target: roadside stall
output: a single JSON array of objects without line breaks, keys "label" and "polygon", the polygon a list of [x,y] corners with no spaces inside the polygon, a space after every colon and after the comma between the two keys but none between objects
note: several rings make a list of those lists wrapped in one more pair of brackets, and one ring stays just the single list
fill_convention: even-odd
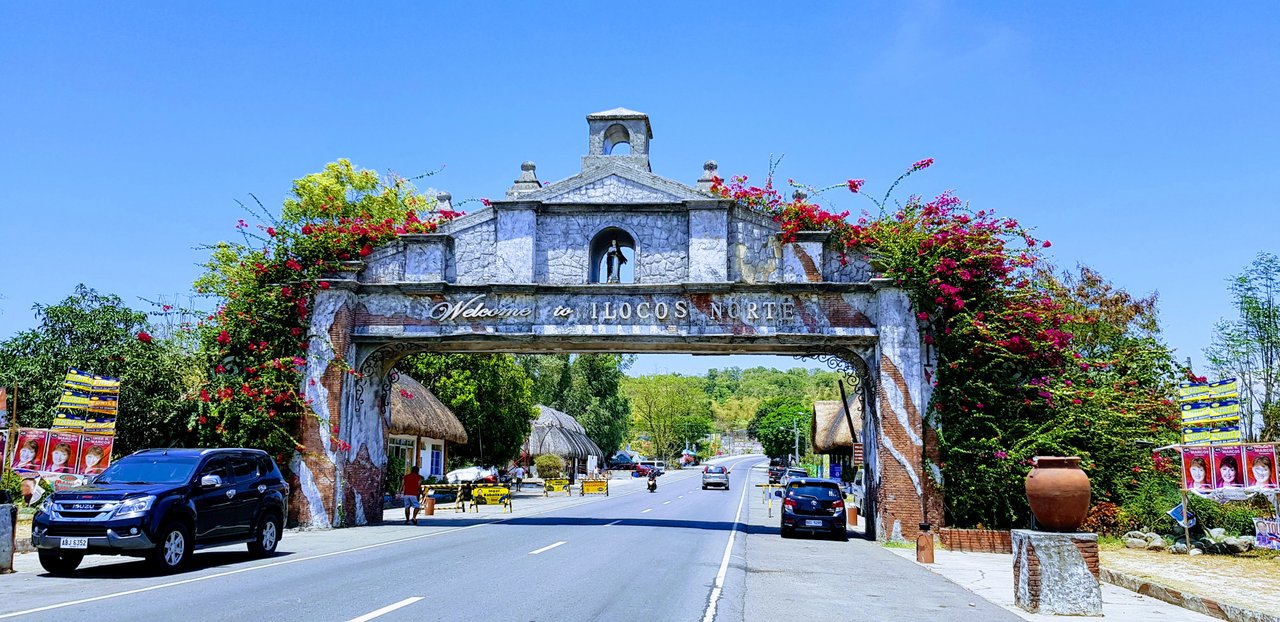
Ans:
[{"label": "roadside stall", "polygon": [[[425,482],[444,479],[448,443],[464,444],[469,441],[464,425],[430,390],[416,380],[403,373],[393,373],[390,395],[390,422],[388,426],[387,452],[389,460],[388,469],[393,461],[403,465],[397,473],[388,471],[388,479],[395,487],[411,466],[418,466]],[[434,499],[423,497],[424,511],[430,516],[434,505]]]},{"label": "roadside stall", "polygon": [[586,435],[585,430],[574,418],[565,413],[539,404],[540,415],[533,423],[531,432],[525,444],[525,453],[531,457],[544,454],[551,454],[559,456],[565,461],[570,483],[574,482],[578,473],[584,471],[590,457],[594,456],[599,463],[603,463],[604,455],[598,446]]}]

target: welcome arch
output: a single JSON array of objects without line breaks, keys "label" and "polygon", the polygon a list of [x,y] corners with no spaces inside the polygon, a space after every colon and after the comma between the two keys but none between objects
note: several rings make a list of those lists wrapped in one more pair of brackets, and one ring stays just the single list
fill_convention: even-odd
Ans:
[{"label": "welcome arch", "polygon": [[[722,354],[774,354],[821,357],[851,378],[863,394],[870,531],[881,538],[898,533],[910,538],[923,518],[941,519],[940,472],[936,465],[936,433],[922,417],[929,399],[928,357],[906,292],[876,275],[862,256],[840,257],[823,232],[802,232],[786,243],[770,216],[709,193],[716,163],[709,161],[695,187],[653,175],[648,158],[649,120],[643,113],[617,109],[588,116],[590,150],[578,175],[543,187],[529,162],[504,200],[451,222],[432,234],[405,235],[358,262],[347,262],[313,302],[309,354],[302,387],[315,417],[304,417],[302,443],[309,451],[294,456],[295,492],[290,513],[296,522],[318,526],[356,525],[380,521],[390,370],[400,358],[416,352],[534,353],[595,352]],[[634,263],[634,283],[591,283],[592,240],[609,227],[630,231],[643,238],[643,257]],[[638,148],[625,155],[608,156],[605,130],[623,125]]]}]

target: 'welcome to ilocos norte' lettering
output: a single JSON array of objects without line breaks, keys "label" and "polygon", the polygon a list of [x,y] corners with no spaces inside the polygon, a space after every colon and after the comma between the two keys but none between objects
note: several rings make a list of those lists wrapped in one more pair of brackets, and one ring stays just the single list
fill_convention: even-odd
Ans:
[{"label": "'welcome to ilocos norte' lettering", "polygon": [[590,317],[592,321],[630,320],[633,316],[640,320],[654,319],[665,321],[669,318],[680,320],[688,319],[689,309],[687,301],[677,301],[669,305],[665,302],[642,302],[634,304],[627,302],[606,302],[602,303],[592,302]]},{"label": "'welcome to ilocos norte' lettering", "polygon": [[480,319],[495,318],[499,319],[512,318],[523,318],[532,316],[533,310],[527,307],[488,308],[482,299],[486,296],[482,294],[461,303],[447,302],[438,303],[432,307],[429,313],[429,318],[439,321],[465,319]]}]

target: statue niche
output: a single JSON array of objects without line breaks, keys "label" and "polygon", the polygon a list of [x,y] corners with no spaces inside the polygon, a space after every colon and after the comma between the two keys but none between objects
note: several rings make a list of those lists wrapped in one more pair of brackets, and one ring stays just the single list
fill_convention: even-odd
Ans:
[{"label": "statue niche", "polygon": [[593,239],[590,246],[590,269],[587,282],[594,283],[635,283],[636,254],[634,238],[627,231],[612,227],[600,231]]}]

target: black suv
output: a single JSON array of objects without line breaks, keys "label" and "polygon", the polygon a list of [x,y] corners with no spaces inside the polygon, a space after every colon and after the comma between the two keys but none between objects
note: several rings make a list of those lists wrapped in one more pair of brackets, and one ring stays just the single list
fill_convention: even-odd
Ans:
[{"label": "black suv", "polygon": [[250,552],[262,556],[273,554],[281,538],[289,488],[276,465],[264,451],[247,449],[148,449],[117,460],[86,485],[52,494],[40,507],[33,520],[32,540],[44,569],[53,574],[71,573],[88,553],[144,556],[165,572],[181,568],[195,549],[247,542]]}]

